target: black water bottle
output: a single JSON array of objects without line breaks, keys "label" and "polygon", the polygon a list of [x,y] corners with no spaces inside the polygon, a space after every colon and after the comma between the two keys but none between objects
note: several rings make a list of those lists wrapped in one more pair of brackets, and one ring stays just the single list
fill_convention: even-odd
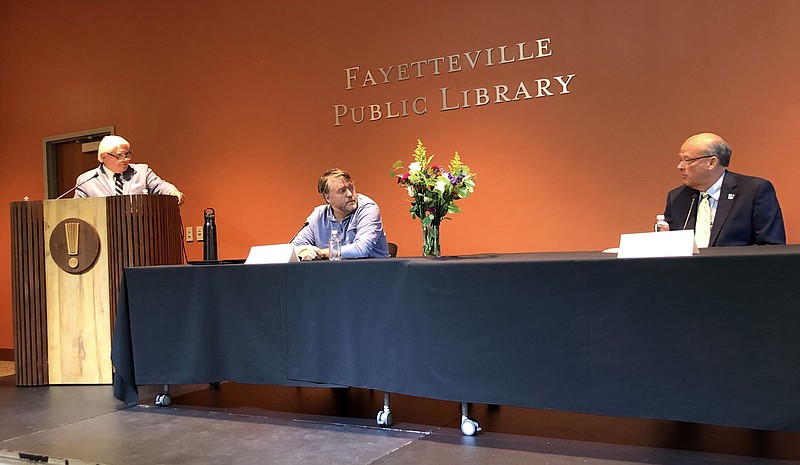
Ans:
[{"label": "black water bottle", "polygon": [[217,244],[215,220],[215,212],[213,208],[206,208],[204,212],[205,219],[204,228],[204,255],[203,257],[204,261],[218,260],[217,249]]}]

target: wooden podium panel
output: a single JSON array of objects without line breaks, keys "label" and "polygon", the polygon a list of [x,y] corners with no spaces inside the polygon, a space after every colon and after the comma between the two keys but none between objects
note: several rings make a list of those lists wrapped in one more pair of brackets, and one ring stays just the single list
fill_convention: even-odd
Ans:
[{"label": "wooden podium panel", "polygon": [[112,382],[110,351],[117,300],[123,267],[182,264],[182,234],[177,199],[171,196],[135,195],[97,198],[12,202],[12,285],[17,384],[22,386],[52,384],[103,384]]},{"label": "wooden podium panel", "polygon": [[[107,237],[107,219],[106,198],[87,198],[83,199],[51,200],[44,201],[44,237],[49,238],[45,245],[45,281],[47,305],[48,374],[49,384],[106,384],[112,382],[112,369],[110,357],[111,331],[109,324],[111,312],[108,251],[108,241],[93,254],[87,254],[83,249],[88,247],[81,236],[91,235],[89,228],[93,228],[97,238]],[[64,236],[65,242],[71,242],[66,237],[67,225],[82,225],[73,219],[79,219],[88,223],[88,228],[80,228],[75,249],[75,269],[80,269],[81,261],[91,261],[90,267],[81,273],[73,273],[68,263],[63,270],[53,256],[66,251],[59,249],[57,236]]]}]

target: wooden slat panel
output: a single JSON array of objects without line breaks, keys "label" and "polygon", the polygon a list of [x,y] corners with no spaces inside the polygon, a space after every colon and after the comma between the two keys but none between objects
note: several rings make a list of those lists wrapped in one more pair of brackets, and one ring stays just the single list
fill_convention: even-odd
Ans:
[{"label": "wooden slat panel", "polygon": [[48,369],[46,332],[47,320],[45,290],[43,233],[43,205],[41,201],[24,201],[10,203],[11,217],[12,305],[14,333],[16,384],[20,386],[35,386],[48,384]]},{"label": "wooden slat panel", "polygon": [[109,292],[109,299],[111,307],[111,315],[112,335],[113,333],[113,325],[116,315],[116,309],[119,285],[121,279],[122,261],[120,254],[124,244],[123,233],[119,220],[123,216],[121,210],[122,203],[118,200],[122,197],[114,197],[107,200],[107,216],[108,246]]},{"label": "wooden slat panel", "polygon": [[110,283],[109,295],[112,311],[112,327],[116,314],[116,308],[123,268],[127,267],[181,264],[183,259],[180,248],[182,239],[180,221],[180,212],[175,196],[143,195],[109,197],[107,205],[108,211],[107,219],[110,238],[108,246]]},{"label": "wooden slat panel", "polygon": [[33,331],[35,352],[32,354],[35,365],[33,368],[38,379],[42,379],[45,383],[49,384],[48,367],[49,363],[47,349],[47,307],[46,296],[45,261],[43,246],[45,240],[43,204],[34,208],[36,218],[28,222],[29,226],[28,233],[31,240],[27,247],[26,254],[32,258],[30,263],[31,267],[27,274],[31,279],[33,286],[33,295],[37,297],[32,303],[32,308],[30,326]]}]

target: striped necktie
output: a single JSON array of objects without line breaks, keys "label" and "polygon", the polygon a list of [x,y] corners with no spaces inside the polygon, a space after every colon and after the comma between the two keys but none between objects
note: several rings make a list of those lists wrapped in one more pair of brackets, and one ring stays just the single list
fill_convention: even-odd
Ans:
[{"label": "striped necktie", "polygon": [[712,223],[711,213],[711,209],[708,193],[702,193],[702,198],[699,204],[695,229],[695,237],[698,248],[705,248],[709,246],[710,235]]},{"label": "striped necktie", "polygon": [[116,195],[123,195],[123,183],[121,173],[116,173],[115,175],[114,173]]}]

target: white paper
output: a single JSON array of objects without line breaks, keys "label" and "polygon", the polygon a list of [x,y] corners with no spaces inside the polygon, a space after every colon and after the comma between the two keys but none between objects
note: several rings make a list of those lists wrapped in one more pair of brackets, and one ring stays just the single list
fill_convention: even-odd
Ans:
[{"label": "white paper", "polygon": [[271,264],[297,262],[299,261],[296,253],[295,246],[291,244],[276,244],[270,245],[252,246],[249,254],[244,264]]},{"label": "white paper", "polygon": [[679,231],[673,231],[627,234],[622,234],[620,238],[620,242],[618,258],[672,257],[687,256],[691,256],[698,251],[695,241],[693,230],[681,230]]}]

